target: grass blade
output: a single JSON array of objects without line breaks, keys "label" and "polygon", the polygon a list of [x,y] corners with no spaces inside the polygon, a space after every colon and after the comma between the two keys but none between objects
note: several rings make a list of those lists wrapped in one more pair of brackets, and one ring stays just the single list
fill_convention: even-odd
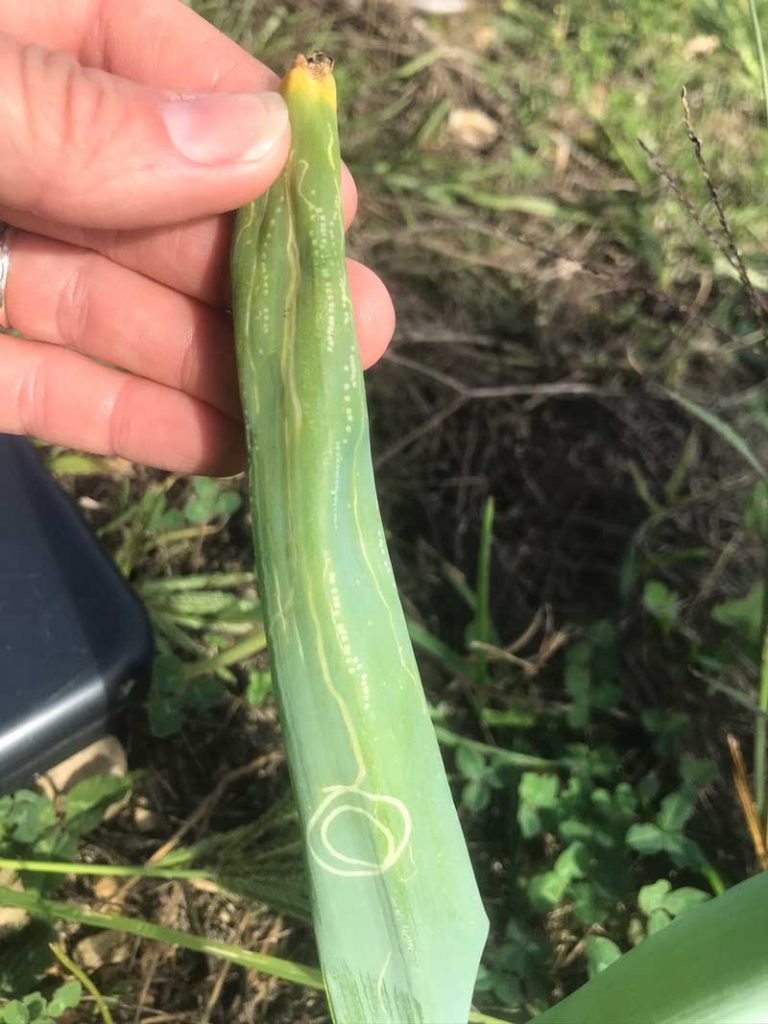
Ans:
[{"label": "grass blade", "polygon": [[768,69],[766,66],[766,61],[761,26],[758,18],[756,0],[749,0],[750,13],[760,68],[763,97],[766,113],[766,120],[768,123]]},{"label": "grass blade", "polygon": [[[163,926],[141,919],[89,910],[68,902],[44,899],[34,894],[0,886],[0,907],[13,907],[25,910],[32,916],[49,922],[66,921],[89,927],[116,931],[152,941],[160,942],[212,956],[243,967],[248,970],[255,971],[312,989],[323,989],[323,976],[317,968],[281,958],[247,950],[237,946]],[[506,1024],[502,1020],[481,1012],[471,1011],[468,1016],[469,1024]]]},{"label": "grass blade", "polygon": [[768,471],[745,440],[740,436],[736,430],[718,416],[695,402],[677,393],[669,391],[670,397],[694,416],[721,436],[720,437],[740,454],[744,459],[759,475],[763,480],[768,480]]}]

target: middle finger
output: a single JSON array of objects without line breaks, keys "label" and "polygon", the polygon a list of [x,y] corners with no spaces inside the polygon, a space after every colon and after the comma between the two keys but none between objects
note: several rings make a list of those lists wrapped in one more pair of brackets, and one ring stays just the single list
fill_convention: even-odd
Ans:
[{"label": "middle finger", "polygon": [[[0,220],[27,231],[101,253],[112,261],[179,292],[214,306],[229,307],[230,297],[229,259],[234,221],[234,214],[223,214],[177,224],[145,229],[116,231],[79,228],[46,220],[31,214],[0,205]],[[342,167],[342,193],[344,225],[346,229],[354,218],[357,205],[357,193],[351,173]]]}]

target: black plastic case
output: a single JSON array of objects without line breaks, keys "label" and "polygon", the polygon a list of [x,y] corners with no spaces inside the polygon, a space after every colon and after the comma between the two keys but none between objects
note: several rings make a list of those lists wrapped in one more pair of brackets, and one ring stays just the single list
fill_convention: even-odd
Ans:
[{"label": "black plastic case", "polygon": [[0,793],[28,784],[34,774],[47,769],[112,729],[118,713],[129,700],[139,699],[148,678],[152,646],[151,631],[144,609],[89,531],[73,505],[44,468],[28,441],[0,434]]}]

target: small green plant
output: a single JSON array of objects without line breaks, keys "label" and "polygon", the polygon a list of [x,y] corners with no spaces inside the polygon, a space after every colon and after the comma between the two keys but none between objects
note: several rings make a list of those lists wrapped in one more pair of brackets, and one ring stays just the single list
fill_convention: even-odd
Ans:
[{"label": "small green plant", "polygon": [[493,1005],[504,1006],[506,1014],[512,1013],[516,1019],[525,1019],[529,1016],[525,1011],[526,1007],[544,1008],[547,1004],[546,972],[550,956],[549,944],[531,927],[526,927],[525,917],[521,914],[509,919],[500,942],[487,953],[478,973],[475,989],[476,995],[481,1002],[492,1001]]},{"label": "small green plant", "polygon": [[47,999],[38,991],[25,996],[20,1000],[13,1000],[0,1009],[0,1024],[54,1024],[63,1013],[78,1006],[82,997],[82,987],[78,981],[70,981],[63,984]]},{"label": "small green plant", "polygon": [[167,651],[157,655],[153,665],[153,679],[148,701],[148,711],[151,730],[156,737],[165,738],[173,735],[181,730],[188,714],[206,712],[211,710],[222,701],[227,691],[226,685],[212,675],[191,679],[184,663],[173,653]]},{"label": "small green plant", "polygon": [[656,621],[665,635],[669,635],[677,622],[679,611],[679,598],[663,581],[656,579],[646,581],[642,599],[644,608]]},{"label": "small green plant", "polygon": [[[20,790],[13,794],[0,797],[0,851],[6,857],[23,856],[53,859],[69,858],[74,855],[80,838],[99,824],[107,807],[124,796],[131,788],[131,779],[109,775],[102,775],[83,780],[58,799],[56,807],[46,796],[31,790]],[[42,888],[45,875],[29,882]]]},{"label": "small green plant", "polygon": [[721,602],[712,608],[712,619],[732,633],[730,639],[743,649],[746,643],[748,652],[755,658],[758,653],[763,622],[763,611],[765,600],[765,587],[762,580],[754,583],[743,596]]},{"label": "small green plant", "polygon": [[638,909],[642,918],[632,917],[629,928],[629,938],[633,945],[645,937],[653,934],[670,924],[672,920],[693,907],[710,899],[712,895],[696,887],[686,886],[674,889],[669,879],[660,879],[640,888],[637,899]]},{"label": "small green plant", "polygon": [[572,702],[568,712],[569,724],[574,728],[581,728],[589,722],[593,711],[608,710],[616,706],[621,699],[621,691],[617,681],[619,653],[618,634],[614,625],[605,619],[592,625],[581,640],[568,648],[565,655],[564,678],[565,688]]},{"label": "small green plant", "polygon": [[683,711],[654,708],[645,708],[641,713],[641,723],[651,738],[652,748],[659,757],[664,758],[673,757],[680,744],[689,734],[691,725],[689,716]]},{"label": "small green plant", "polygon": [[216,519],[229,517],[239,510],[242,504],[242,496],[237,492],[224,486],[217,480],[207,477],[194,477],[192,480],[193,494],[188,500],[184,507],[184,516],[189,523],[195,525],[202,525],[207,524]]},{"label": "small green plant", "polygon": [[590,934],[585,939],[584,947],[587,966],[588,978],[592,978],[621,958],[622,952],[619,946],[609,938],[599,935]]},{"label": "small green plant", "polygon": [[193,675],[209,672],[225,682],[236,683],[236,678],[228,666],[264,650],[266,643],[262,630],[253,626],[261,620],[260,604],[256,595],[253,574],[249,572],[177,574],[141,581],[137,587],[148,611],[162,651],[171,651],[195,660],[185,662],[185,671]]},{"label": "small green plant", "polygon": [[471,747],[459,746],[456,751],[455,766],[465,782],[461,791],[461,805],[474,814],[480,813],[488,807],[494,791],[503,789],[506,784],[500,773],[500,764],[492,754],[485,754]]},{"label": "small green plant", "polygon": [[[100,824],[108,807],[125,796],[131,789],[132,779],[102,775],[83,780],[54,803],[40,793],[25,789],[0,798],[0,858],[10,862],[71,860],[75,857],[80,840]],[[32,922],[0,936],[0,998],[20,1000],[27,996],[31,1001],[24,1011],[14,1009],[15,1014],[50,1011],[31,990],[37,986],[51,960],[50,944],[53,938],[49,925]],[[29,897],[49,898],[61,882],[60,875],[19,870],[15,874],[16,882]],[[30,1022],[47,1018],[30,1016]],[[3,884],[11,884],[7,873]]]},{"label": "small green plant", "polygon": [[256,707],[263,703],[267,696],[272,691],[272,673],[268,670],[253,670],[249,673],[245,696],[248,703],[251,707]]},{"label": "small green plant", "polygon": [[669,855],[679,867],[694,867],[700,862],[700,856],[694,844],[685,837],[683,830],[694,812],[694,802],[686,795],[679,793],[672,793],[664,797],[659,810],[652,822],[634,824],[630,827],[626,839],[628,846],[642,854],[649,855],[663,852]]}]

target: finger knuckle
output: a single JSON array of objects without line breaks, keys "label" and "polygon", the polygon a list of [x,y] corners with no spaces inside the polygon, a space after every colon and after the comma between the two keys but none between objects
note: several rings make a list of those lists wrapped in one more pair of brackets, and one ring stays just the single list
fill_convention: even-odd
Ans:
[{"label": "finger knuckle", "polygon": [[135,400],[135,392],[139,381],[126,373],[122,382],[116,390],[115,397],[108,417],[108,434],[107,439],[109,454],[113,454],[130,456],[131,450],[131,439],[136,415]]},{"label": "finger knuckle", "polygon": [[42,359],[31,359],[19,377],[15,400],[18,422],[22,433],[31,436],[46,436],[47,382],[46,365]]},{"label": "finger knuckle", "polygon": [[44,209],[53,183],[58,191],[74,187],[86,193],[94,184],[94,172],[98,173],[97,149],[105,144],[105,136],[116,129],[110,115],[111,93],[102,80],[103,73],[82,67],[71,54],[46,50],[38,46],[29,45],[21,48],[19,63],[19,92],[23,114],[24,146],[30,187],[37,192],[35,205]]},{"label": "finger knuckle", "polygon": [[87,253],[72,263],[69,273],[63,283],[56,304],[56,330],[63,344],[74,349],[81,349],[83,339],[87,336],[92,305],[94,261],[99,258]]}]

